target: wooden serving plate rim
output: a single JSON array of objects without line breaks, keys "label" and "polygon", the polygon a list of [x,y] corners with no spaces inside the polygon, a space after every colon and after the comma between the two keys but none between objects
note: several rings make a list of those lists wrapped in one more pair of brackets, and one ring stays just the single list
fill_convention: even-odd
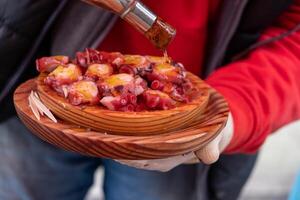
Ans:
[{"label": "wooden serving plate rim", "polygon": [[14,95],[14,101],[17,112],[21,120],[38,136],[42,139],[54,145],[64,149],[80,153],[85,155],[118,159],[150,159],[161,158],[178,155],[199,149],[217,136],[224,126],[228,117],[228,106],[224,98],[215,91],[211,90],[213,99],[208,106],[206,111],[199,122],[195,122],[188,128],[159,135],[143,136],[131,136],[113,135],[92,131],[88,131],[75,125],[59,120],[59,123],[55,123],[43,116],[40,121],[35,118],[29,107],[27,98],[31,90],[35,90],[36,86],[33,80],[29,80],[17,88]]}]

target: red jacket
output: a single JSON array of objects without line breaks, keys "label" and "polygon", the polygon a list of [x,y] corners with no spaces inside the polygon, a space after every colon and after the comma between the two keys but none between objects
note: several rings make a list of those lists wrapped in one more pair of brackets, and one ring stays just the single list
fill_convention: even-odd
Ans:
[{"label": "red jacket", "polygon": [[[249,153],[257,150],[261,145],[269,134],[288,123],[300,118],[300,31],[297,31],[291,35],[273,43],[256,49],[245,58],[218,70],[209,77],[207,81],[210,85],[222,93],[229,102],[234,121],[234,137],[230,145],[227,149],[227,152],[242,152]],[[273,26],[266,29],[260,39],[261,41],[277,35],[300,25],[300,0],[295,0],[294,4],[283,14]]]}]

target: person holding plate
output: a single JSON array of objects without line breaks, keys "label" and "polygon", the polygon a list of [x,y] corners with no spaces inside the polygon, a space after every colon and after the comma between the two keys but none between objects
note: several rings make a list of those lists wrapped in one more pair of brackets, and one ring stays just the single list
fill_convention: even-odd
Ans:
[{"label": "person holding plate", "polygon": [[[53,0],[31,1],[2,0],[0,4],[0,56],[1,60],[0,75],[1,101],[0,146],[1,163],[0,168],[0,199],[6,200],[17,199],[43,199],[68,200],[83,199],[93,180],[93,174],[98,166],[103,165],[105,169],[104,185],[105,199],[110,200],[145,200],[222,199],[226,200],[237,199],[255,163],[258,151],[268,135],[288,123],[300,118],[300,0],[258,1],[236,0],[229,1],[211,0],[170,1],[172,0],[156,1],[144,0],[143,3],[177,29],[177,34],[174,40],[168,47],[168,53],[175,60],[182,62],[188,70],[198,75],[225,97],[228,102],[231,114],[227,125],[219,136],[203,148],[190,154],[158,160],[131,161],[125,160],[117,162],[112,160],[92,158],[58,149],[33,136],[16,117],[13,111],[12,93],[18,84],[35,75],[33,64],[35,58],[44,55],[73,55],[77,51],[87,47],[92,47],[107,51],[119,51],[126,54],[162,55],[141,34],[109,12],[85,4],[79,1]],[[183,164],[192,162],[196,164],[190,165]]]}]

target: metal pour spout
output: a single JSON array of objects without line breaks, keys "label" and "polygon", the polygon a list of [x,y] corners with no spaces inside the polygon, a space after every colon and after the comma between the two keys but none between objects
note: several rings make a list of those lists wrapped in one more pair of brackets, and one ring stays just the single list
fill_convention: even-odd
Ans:
[{"label": "metal pour spout", "polygon": [[93,5],[99,7],[109,10],[115,13],[134,27],[140,32],[144,34],[158,49],[165,50],[169,44],[172,40],[176,33],[176,30],[168,24],[163,21],[149,9],[143,4],[137,0],[83,0],[83,1]]}]

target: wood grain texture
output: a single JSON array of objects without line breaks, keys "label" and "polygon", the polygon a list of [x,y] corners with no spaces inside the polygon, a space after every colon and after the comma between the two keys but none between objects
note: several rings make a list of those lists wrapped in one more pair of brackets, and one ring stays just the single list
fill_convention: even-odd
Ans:
[{"label": "wood grain texture", "polygon": [[188,72],[187,76],[199,91],[195,92],[191,102],[187,104],[181,104],[175,108],[170,110],[162,110],[138,112],[125,112],[111,111],[99,105],[93,106],[73,106],[64,98],[60,96],[52,89],[44,84],[45,73],[40,75],[37,80],[37,90],[42,101],[55,115],[64,120],[91,129],[102,132],[119,135],[155,135],[185,127],[192,122],[203,113],[207,104],[209,97],[209,92],[207,84],[196,76]]},{"label": "wood grain texture", "polygon": [[57,124],[43,116],[40,121],[35,118],[28,105],[28,96],[31,90],[36,90],[36,85],[35,80],[29,80],[17,88],[14,95],[14,101],[16,110],[20,118],[29,129],[40,138],[58,147],[85,155],[117,159],[148,159],[163,158],[182,154],[197,150],[202,147],[217,136],[224,126],[228,117],[228,106],[223,97],[214,90],[207,86],[211,94],[207,106],[204,111],[193,123],[186,127],[179,130],[157,135],[143,136],[128,136],[107,134],[103,132],[89,131],[76,125],[64,121],[59,119]]}]

